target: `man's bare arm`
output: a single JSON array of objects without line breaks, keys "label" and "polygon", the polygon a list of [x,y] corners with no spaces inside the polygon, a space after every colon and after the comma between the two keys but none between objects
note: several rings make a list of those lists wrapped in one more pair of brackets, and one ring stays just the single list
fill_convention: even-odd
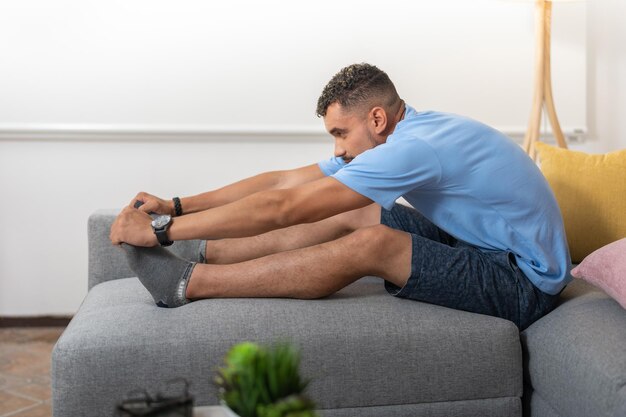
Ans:
[{"label": "man's bare arm", "polygon": [[319,180],[306,183],[293,188],[273,190],[257,193],[229,204],[174,220],[167,235],[174,240],[184,240],[202,238],[208,239],[252,236],[297,224],[315,222],[343,212],[353,210],[371,204],[371,200],[357,193],[333,178],[327,177]]},{"label": "man's bare arm", "polygon": [[325,177],[317,164],[307,166],[290,170],[266,172],[234,183],[216,190],[181,199],[181,203],[184,209],[185,213],[194,213],[208,209],[225,205],[241,199],[260,191],[290,188]]},{"label": "man's bare arm", "polygon": [[[325,177],[315,181],[310,181],[295,187],[282,189],[273,189],[255,193],[225,205],[184,216],[175,218],[168,230],[168,237],[172,240],[209,239],[242,237],[251,236],[301,223],[312,223],[348,211],[364,207],[373,203],[370,199],[354,191],[332,177]],[[125,242],[139,246],[154,246],[158,244],[150,225],[151,216],[127,207],[118,217],[112,228],[111,239],[113,243]]]},{"label": "man's bare arm", "polygon": [[[325,177],[316,163],[304,167],[288,170],[266,172],[234,183],[221,188],[196,195],[181,198],[181,204],[184,214],[190,214],[225,205],[261,191],[290,188]],[[137,200],[145,204],[139,210],[147,213],[151,212],[174,215],[174,205],[172,200],[166,200],[144,192],[139,192],[128,205],[132,208]]]}]

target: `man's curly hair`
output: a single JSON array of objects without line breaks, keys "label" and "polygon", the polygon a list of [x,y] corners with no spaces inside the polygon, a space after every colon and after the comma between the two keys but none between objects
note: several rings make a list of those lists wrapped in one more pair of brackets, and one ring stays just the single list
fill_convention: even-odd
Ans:
[{"label": "man's curly hair", "polygon": [[351,65],[340,70],[327,84],[318,100],[316,112],[318,117],[324,117],[330,105],[337,102],[345,109],[353,110],[368,105],[367,111],[376,106],[381,106],[387,110],[400,100],[395,87],[386,73],[375,66],[365,63]]}]

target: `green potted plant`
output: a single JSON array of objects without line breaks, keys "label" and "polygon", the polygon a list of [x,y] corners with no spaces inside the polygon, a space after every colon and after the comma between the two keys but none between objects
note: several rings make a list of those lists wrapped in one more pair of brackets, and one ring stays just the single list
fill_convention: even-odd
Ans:
[{"label": "green potted plant", "polygon": [[281,344],[271,347],[267,347],[248,342],[235,345],[225,357],[225,365],[218,370],[215,382],[219,389],[220,400],[240,417],[316,417],[314,403],[303,393],[308,383],[300,377],[299,372],[300,357],[298,351],[292,346],[288,344]]}]

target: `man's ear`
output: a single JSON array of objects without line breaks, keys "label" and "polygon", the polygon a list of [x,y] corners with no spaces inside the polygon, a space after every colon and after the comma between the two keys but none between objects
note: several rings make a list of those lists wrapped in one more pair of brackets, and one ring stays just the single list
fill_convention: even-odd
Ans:
[{"label": "man's ear", "polygon": [[382,134],[385,130],[387,126],[387,121],[388,123],[386,111],[381,107],[378,106],[371,109],[370,114],[370,122],[375,130],[376,134]]}]

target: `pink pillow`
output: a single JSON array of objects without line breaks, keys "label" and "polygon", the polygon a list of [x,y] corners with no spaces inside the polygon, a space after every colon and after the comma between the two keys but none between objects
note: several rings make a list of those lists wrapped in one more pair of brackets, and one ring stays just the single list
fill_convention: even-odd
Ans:
[{"label": "pink pillow", "polygon": [[601,289],[618,302],[622,307],[626,309],[626,238],[611,243],[596,250],[584,258],[580,264],[571,271],[572,275],[577,278],[580,278]]}]

